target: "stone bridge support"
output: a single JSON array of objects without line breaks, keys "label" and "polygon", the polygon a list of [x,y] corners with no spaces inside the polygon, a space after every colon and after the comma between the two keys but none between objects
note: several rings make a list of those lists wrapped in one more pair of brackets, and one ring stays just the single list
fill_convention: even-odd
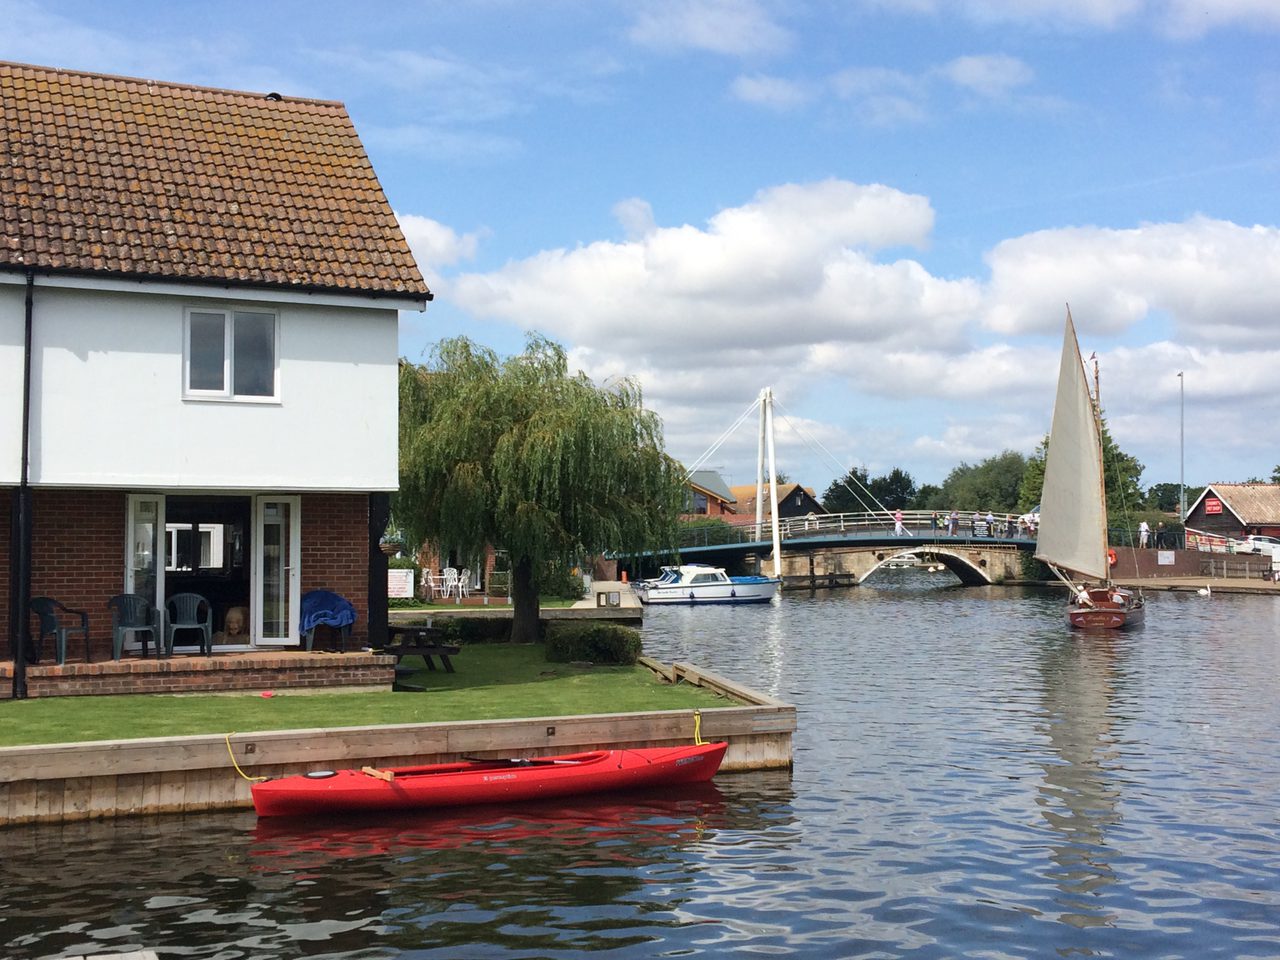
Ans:
[{"label": "stone bridge support", "polygon": [[861,583],[890,561],[911,554],[919,555],[925,563],[942,564],[966,585],[982,585],[1002,583],[1022,576],[1021,551],[1016,547],[994,543],[916,544],[910,546],[863,544],[851,546],[828,546],[811,550],[789,552],[784,543],[782,570],[785,589],[814,589],[822,587],[848,586]]}]

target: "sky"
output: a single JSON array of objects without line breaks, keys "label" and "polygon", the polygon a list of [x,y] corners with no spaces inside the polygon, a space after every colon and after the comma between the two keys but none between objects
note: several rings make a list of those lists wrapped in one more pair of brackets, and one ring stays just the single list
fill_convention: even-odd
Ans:
[{"label": "sky", "polygon": [[442,338],[464,335],[504,356],[520,352],[531,332],[556,340],[600,385],[631,376],[664,423],[667,451],[687,465],[717,469],[731,485],[755,482],[758,395],[774,392],[778,471],[821,492],[853,466],[881,476],[898,466],[920,483],[941,483],[952,469],[1011,450],[1030,456],[1047,433],[1068,304],[1086,357],[1097,353],[1107,426],[1121,447],[1144,464],[1143,485],[1270,479],[1280,450],[1280,0],[424,0],[420,2],[47,2],[0,0],[0,60],[344,102],[436,298],[425,312],[400,315],[400,353],[422,363]]}]

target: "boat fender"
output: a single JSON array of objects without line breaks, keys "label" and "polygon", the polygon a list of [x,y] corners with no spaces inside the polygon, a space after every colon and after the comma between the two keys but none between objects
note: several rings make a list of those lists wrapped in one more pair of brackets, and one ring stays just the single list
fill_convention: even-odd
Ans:
[{"label": "boat fender", "polygon": [[1115,566],[1118,560],[1116,552],[1112,549],[1107,550],[1107,557],[1109,566]]},{"label": "boat fender", "polygon": [[736,588],[731,588],[731,598],[736,598]]},{"label": "boat fender", "polygon": [[689,596],[690,601],[693,602],[696,600],[695,592],[694,591],[690,591]]}]

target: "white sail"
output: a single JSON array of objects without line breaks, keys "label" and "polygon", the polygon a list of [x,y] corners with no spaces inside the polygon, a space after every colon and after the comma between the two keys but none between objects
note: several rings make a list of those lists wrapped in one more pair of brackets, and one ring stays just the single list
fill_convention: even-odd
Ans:
[{"label": "white sail", "polygon": [[1108,578],[1106,518],[1102,468],[1102,454],[1097,420],[1071,317],[1068,312],[1054,411],[1046,460],[1036,557],[1059,568],[1102,582]]}]

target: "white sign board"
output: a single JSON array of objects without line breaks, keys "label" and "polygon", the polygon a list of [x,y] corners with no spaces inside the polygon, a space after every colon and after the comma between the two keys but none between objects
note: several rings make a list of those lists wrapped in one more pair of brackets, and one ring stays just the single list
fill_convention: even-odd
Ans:
[{"label": "white sign board", "polygon": [[1175,564],[1175,551],[1161,550],[1157,552],[1157,564],[1162,566]]},{"label": "white sign board", "polygon": [[388,598],[412,598],[414,594],[414,569],[389,569],[387,573],[388,583]]}]

